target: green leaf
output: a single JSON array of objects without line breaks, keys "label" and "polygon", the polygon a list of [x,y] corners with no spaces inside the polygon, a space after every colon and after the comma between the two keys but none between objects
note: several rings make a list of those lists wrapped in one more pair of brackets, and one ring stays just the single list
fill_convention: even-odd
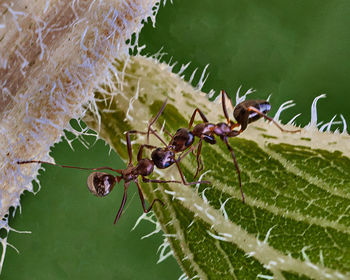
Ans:
[{"label": "green leaf", "polygon": [[[344,279],[350,276],[350,235],[349,198],[350,181],[349,136],[344,134],[319,133],[315,128],[303,129],[301,133],[283,133],[274,126],[261,120],[249,126],[247,130],[238,137],[229,140],[234,149],[241,171],[243,187],[246,197],[246,204],[242,203],[236,172],[231,156],[226,147],[219,139],[216,145],[204,145],[202,151],[204,170],[202,180],[209,180],[212,184],[189,186],[178,184],[142,184],[142,189],[148,201],[158,198],[167,206],[154,205],[154,211],[171,245],[177,260],[190,279],[196,276],[202,279]],[[168,104],[155,126],[159,132],[165,120],[165,129],[172,133],[181,127],[186,127],[192,113],[197,106],[202,110],[211,122],[224,121],[221,104],[210,102],[204,94],[189,85],[171,71],[170,67],[158,63],[153,59],[136,56],[126,62],[116,61],[108,81],[96,94],[98,105],[98,119],[95,111],[85,119],[123,158],[127,158],[125,143],[120,137],[126,130],[133,129],[145,131],[148,120],[156,115],[164,100],[168,97]],[[187,180],[192,182],[196,167],[196,158],[189,154],[180,164]],[[159,172],[164,180],[179,177],[176,167]],[[146,141],[144,137],[138,136],[133,145],[134,159],[140,144]],[[153,145],[162,146],[154,139]],[[169,137],[164,135],[168,142]]]}]

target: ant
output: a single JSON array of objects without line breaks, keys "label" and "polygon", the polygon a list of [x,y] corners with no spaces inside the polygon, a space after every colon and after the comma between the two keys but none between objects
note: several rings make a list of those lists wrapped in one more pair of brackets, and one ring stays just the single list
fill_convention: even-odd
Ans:
[{"label": "ant", "polygon": [[[176,153],[181,152],[185,152],[183,156],[180,156],[176,162],[178,162],[191,151],[197,150],[196,158],[197,160],[197,169],[194,177],[195,179],[202,169],[202,164],[200,158],[203,140],[211,145],[216,144],[215,136],[219,136],[221,140],[225,143],[232,157],[238,176],[241,195],[243,203],[246,201],[242,187],[240,171],[233,149],[229,143],[228,138],[238,136],[247,128],[248,124],[257,120],[263,117],[269,121],[273,122],[282,132],[287,132],[294,133],[302,131],[300,130],[291,131],[283,129],[274,119],[266,115],[270,111],[271,107],[270,103],[265,100],[247,100],[240,103],[234,108],[233,115],[236,121],[236,122],[230,120],[226,107],[225,97],[226,93],[223,89],[221,92],[222,100],[222,107],[227,123],[221,122],[216,124],[210,123],[206,117],[200,109],[196,108],[193,113],[189,123],[189,128],[181,128],[176,131],[175,135],[173,135],[167,147]],[[195,117],[198,112],[203,121],[202,123],[198,124],[191,130]],[[150,127],[154,122],[153,120],[148,129],[149,134],[149,130],[159,138],[156,132]],[[192,146],[196,137],[200,138],[199,142],[196,146]],[[233,130],[239,126],[240,130]],[[232,105],[230,97],[229,99]]]},{"label": "ant", "polygon": [[[186,185],[203,184],[211,184],[207,181],[187,182],[180,167],[179,162],[179,158],[177,161],[174,155],[179,152],[174,145],[167,145],[166,143],[155,130],[154,131],[151,127],[157,120],[160,116],[164,110],[167,102],[167,100],[165,100],[160,110],[156,116],[153,120],[151,119],[148,123],[148,131],[146,132],[139,131],[133,130],[127,132],[133,134],[147,134],[147,143],[149,143],[149,134],[152,133],[164,144],[164,148],[154,146],[146,144],[141,145],[140,149],[147,148],[152,150],[151,157],[152,161],[157,168],[161,169],[165,169],[171,166],[175,163],[179,172],[181,178],[182,184]],[[183,155],[180,159],[181,160],[185,155]]]},{"label": "ant", "polygon": [[[162,206],[166,205],[159,199],[155,199],[151,202],[150,206],[146,209],[144,196],[138,180],[140,175],[143,182],[150,183],[176,183],[188,185],[204,183],[207,184],[211,184],[208,181],[186,182],[180,167],[176,161],[177,166],[182,179],[182,182],[174,180],[158,180],[146,178],[148,176],[154,171],[154,165],[166,168],[173,164],[171,151],[165,151],[160,158],[157,152],[157,156],[151,159],[143,158],[143,152],[144,148],[156,150],[161,149],[154,146],[146,144],[142,144],[139,149],[137,155],[137,163],[135,167],[132,162],[132,150],[130,138],[130,134],[140,133],[145,134],[144,133],[131,130],[131,131],[126,132],[126,139],[129,161],[126,169],[114,169],[110,167],[88,168],[55,164],[49,162],[33,160],[23,161],[17,161],[17,164],[44,163],[65,168],[71,168],[75,169],[96,171],[103,170],[109,170],[121,174],[115,176],[111,174],[103,172],[93,172],[88,176],[87,183],[89,190],[96,196],[103,197],[109,194],[113,189],[116,183],[118,183],[122,180],[124,180],[124,193],[121,205],[114,220],[114,225],[119,220],[125,205],[127,198],[127,189],[132,181],[137,185],[139,195],[144,213],[148,213],[152,208],[155,202],[159,202]],[[166,102],[165,100],[162,108],[155,119],[157,119],[164,109]]]}]

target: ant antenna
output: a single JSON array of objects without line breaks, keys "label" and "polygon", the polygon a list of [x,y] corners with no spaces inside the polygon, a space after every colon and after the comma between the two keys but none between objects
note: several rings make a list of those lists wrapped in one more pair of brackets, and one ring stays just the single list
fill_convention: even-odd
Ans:
[{"label": "ant antenna", "polygon": [[56,164],[57,163],[52,163],[44,161],[36,160],[30,160],[26,161],[17,161],[17,164],[29,164],[34,163],[43,164],[47,164],[64,168],[68,168],[84,170],[110,170],[119,173],[120,170],[117,170],[110,167],[109,167],[89,168],[72,166]]}]

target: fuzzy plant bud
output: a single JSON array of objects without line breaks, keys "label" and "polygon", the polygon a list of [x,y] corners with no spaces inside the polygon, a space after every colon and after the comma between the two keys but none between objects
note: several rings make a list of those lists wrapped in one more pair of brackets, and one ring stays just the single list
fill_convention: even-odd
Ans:
[{"label": "fuzzy plant bud", "polygon": [[[128,46],[125,42],[135,33],[136,38],[144,23],[149,17],[153,22],[160,1],[150,0],[123,0],[69,1],[65,0],[55,1],[46,0],[32,1],[28,0],[18,1],[5,1],[0,2],[0,92],[0,206],[1,227],[8,231],[7,216],[11,205],[16,209],[19,205],[20,196],[24,190],[33,191],[31,183],[40,165],[18,165],[17,161],[30,159],[43,160],[50,160],[48,153],[51,146],[61,138],[64,129],[70,130],[69,120],[83,115],[88,106],[94,111],[93,89],[105,74],[114,57],[121,55],[128,56]],[[6,238],[1,240],[3,245],[3,255],[6,250]]]}]

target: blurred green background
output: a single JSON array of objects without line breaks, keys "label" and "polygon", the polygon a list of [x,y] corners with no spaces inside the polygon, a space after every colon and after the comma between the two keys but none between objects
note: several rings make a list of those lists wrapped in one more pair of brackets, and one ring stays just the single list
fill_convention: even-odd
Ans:
[{"label": "blurred green background", "polygon": [[[303,113],[297,120],[298,124],[305,125],[309,122],[311,101],[318,95],[326,92],[327,98],[319,101],[319,120],[329,121],[333,115],[341,113],[350,121],[348,89],[350,85],[349,77],[350,45],[350,1],[258,1],[198,1],[180,0],[160,8],[155,29],[148,23],[140,36],[140,44],[148,45],[144,53],[153,54],[163,47],[164,61],[178,61],[175,71],[179,70],[181,64],[192,62],[185,74],[187,80],[198,66],[198,73],[192,84],[196,85],[202,70],[209,63],[209,76],[203,91],[226,89],[232,97],[241,84],[243,92],[251,87],[258,91],[249,98],[265,98],[271,94],[272,115],[283,101],[292,99],[298,104],[281,115],[285,123],[297,113]],[[46,170],[40,177],[42,189],[36,196],[28,193],[22,196],[22,215],[18,211],[9,224],[15,229],[32,231],[32,234],[11,233],[8,241],[20,250],[19,256],[12,248],[8,248],[1,279],[113,279],[177,279],[182,273],[174,259],[170,258],[157,265],[157,249],[163,240],[161,233],[141,241],[140,237],[153,231],[154,226],[144,221],[134,232],[130,230],[142,212],[138,196],[133,196],[136,186],[130,186],[127,208],[117,225],[113,226],[113,220],[121,201],[122,191],[117,188],[109,197],[102,199],[93,197],[86,188],[86,179],[89,172],[45,166]],[[124,168],[124,163],[100,141],[88,150],[76,141],[73,152],[65,141],[52,148],[52,155],[57,163],[89,167],[110,166]]]}]

